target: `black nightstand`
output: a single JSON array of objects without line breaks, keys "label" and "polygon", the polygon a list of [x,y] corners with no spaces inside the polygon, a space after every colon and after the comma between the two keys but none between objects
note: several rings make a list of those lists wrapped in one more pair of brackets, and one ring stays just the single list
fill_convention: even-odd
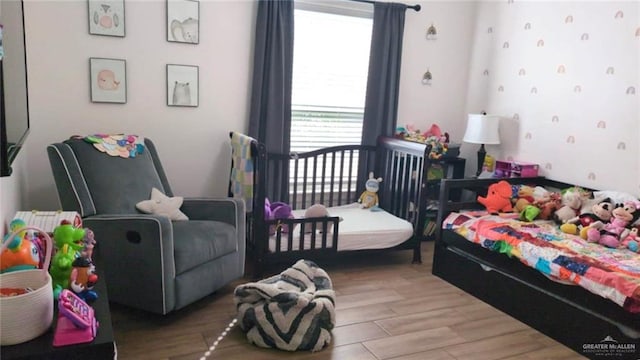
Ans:
[{"label": "black nightstand", "polygon": [[[425,170],[423,186],[423,190],[421,194],[420,208],[418,212],[419,216],[416,230],[422,241],[435,240],[435,229],[439,226],[437,223],[440,189],[440,183],[442,179],[460,179],[464,178],[466,159],[458,157],[450,158],[443,157],[442,159],[436,160],[425,160]],[[461,191],[451,193],[451,200],[460,201]]]}]

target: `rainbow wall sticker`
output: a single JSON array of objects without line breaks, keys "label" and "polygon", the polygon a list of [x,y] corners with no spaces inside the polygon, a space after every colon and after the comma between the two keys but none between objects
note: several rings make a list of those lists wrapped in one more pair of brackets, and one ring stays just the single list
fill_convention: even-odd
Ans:
[{"label": "rainbow wall sticker", "polygon": [[590,172],[588,175],[588,180],[596,180],[596,174],[594,172]]},{"label": "rainbow wall sticker", "polygon": [[576,85],[574,88],[574,92],[577,93],[581,93],[582,91],[582,87],[580,85]]},{"label": "rainbow wall sticker", "polygon": [[615,67],[608,67],[606,71],[606,74],[611,75],[613,75],[615,71],[614,68]]},{"label": "rainbow wall sticker", "polygon": [[583,33],[581,36],[581,40],[584,41],[589,40],[589,34],[587,33]]},{"label": "rainbow wall sticker", "polygon": [[620,150],[626,150],[626,146],[625,142],[619,142],[617,146],[617,149]]},{"label": "rainbow wall sticker", "polygon": [[559,117],[556,115],[552,116],[552,120],[551,118],[552,123],[559,123]]},{"label": "rainbow wall sticker", "polygon": [[635,35],[636,37],[640,37],[640,28],[639,26],[636,30]]},{"label": "rainbow wall sticker", "polygon": [[606,129],[606,122],[601,120],[597,124],[597,128],[602,129]]},{"label": "rainbow wall sticker", "polygon": [[493,33],[493,28],[492,27],[488,27],[487,32],[488,33],[490,34]]},{"label": "rainbow wall sticker", "polygon": [[553,166],[552,168],[552,163],[546,163],[544,167],[547,170],[552,170]]},{"label": "rainbow wall sticker", "polygon": [[531,25],[528,21],[526,24],[525,22],[524,29],[525,30],[529,30],[531,29]]},{"label": "rainbow wall sticker", "polygon": [[537,86],[536,88],[535,86],[531,88],[530,93],[533,94],[537,94],[538,92]]},{"label": "rainbow wall sticker", "polygon": [[627,88],[626,93],[626,94],[631,95],[635,95],[636,91],[635,87],[631,86]]},{"label": "rainbow wall sticker", "polygon": [[510,162],[513,161],[514,161],[514,160],[513,156],[507,156],[507,159],[506,160]]},{"label": "rainbow wall sticker", "polygon": [[560,74],[564,74],[566,73],[566,69],[564,65],[559,65],[557,69],[557,73]]},{"label": "rainbow wall sticker", "polygon": [[513,120],[517,120],[516,121],[520,119],[518,112],[517,114],[516,112],[513,116]]},{"label": "rainbow wall sticker", "polygon": [[566,24],[573,23],[574,19],[572,15],[568,15],[565,19],[565,22]]},{"label": "rainbow wall sticker", "polygon": [[532,139],[532,134],[529,132],[528,131],[525,135],[525,139],[530,140]]},{"label": "rainbow wall sticker", "polygon": [[502,85],[501,84],[498,88],[498,92],[504,92],[504,86]]},{"label": "rainbow wall sticker", "polygon": [[568,136],[568,137],[566,142],[570,144],[575,144],[575,137],[572,135]]},{"label": "rainbow wall sticker", "polygon": [[620,11],[617,11],[614,17],[616,19],[621,19],[625,16],[624,15],[623,11],[619,10]]},{"label": "rainbow wall sticker", "polygon": [[519,76],[525,76],[526,74],[526,70],[523,68],[521,68],[518,73]]},{"label": "rainbow wall sticker", "polygon": [[509,47],[509,41],[508,43],[507,41],[503,43],[503,47],[504,49],[508,49]]},{"label": "rainbow wall sticker", "polygon": [[489,74],[489,70],[487,69],[486,69],[483,71],[483,75],[486,76],[490,75]]},{"label": "rainbow wall sticker", "polygon": [[537,47],[543,47],[544,45],[544,41],[545,40],[542,39],[538,40],[537,45]]}]

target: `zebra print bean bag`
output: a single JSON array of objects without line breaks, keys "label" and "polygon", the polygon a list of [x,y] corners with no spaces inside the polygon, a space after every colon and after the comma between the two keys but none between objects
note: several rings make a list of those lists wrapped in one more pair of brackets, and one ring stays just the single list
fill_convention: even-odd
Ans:
[{"label": "zebra print bean bag", "polygon": [[238,321],[242,330],[246,332],[249,342],[258,346],[268,348],[276,348],[289,351],[304,350],[319,351],[331,342],[331,331],[335,324],[335,295],[329,275],[312,261],[300,260],[280,274],[260,281],[237,286],[234,292],[234,299],[238,313]]}]

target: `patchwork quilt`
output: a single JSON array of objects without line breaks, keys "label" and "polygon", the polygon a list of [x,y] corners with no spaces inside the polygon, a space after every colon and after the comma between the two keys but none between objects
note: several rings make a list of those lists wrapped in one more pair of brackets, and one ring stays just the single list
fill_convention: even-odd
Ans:
[{"label": "patchwork quilt", "polygon": [[471,212],[451,213],[443,223],[443,228],[453,230],[467,239],[483,247],[518,259],[526,265],[536,269],[551,279],[567,284],[577,285],[614,302],[632,313],[640,313],[640,255],[626,249],[611,249],[596,243],[590,243],[578,236],[563,233],[553,221],[524,222],[517,219],[518,214],[509,214],[491,215],[484,211]]}]

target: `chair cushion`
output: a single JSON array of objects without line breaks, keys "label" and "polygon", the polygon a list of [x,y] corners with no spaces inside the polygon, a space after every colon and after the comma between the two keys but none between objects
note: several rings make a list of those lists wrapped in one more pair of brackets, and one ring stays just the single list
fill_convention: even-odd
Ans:
[{"label": "chair cushion", "polygon": [[231,225],[226,223],[215,221],[190,220],[188,221],[173,221],[174,259],[175,257],[176,274],[180,274],[207,262],[237,251],[237,241],[236,229]]}]

